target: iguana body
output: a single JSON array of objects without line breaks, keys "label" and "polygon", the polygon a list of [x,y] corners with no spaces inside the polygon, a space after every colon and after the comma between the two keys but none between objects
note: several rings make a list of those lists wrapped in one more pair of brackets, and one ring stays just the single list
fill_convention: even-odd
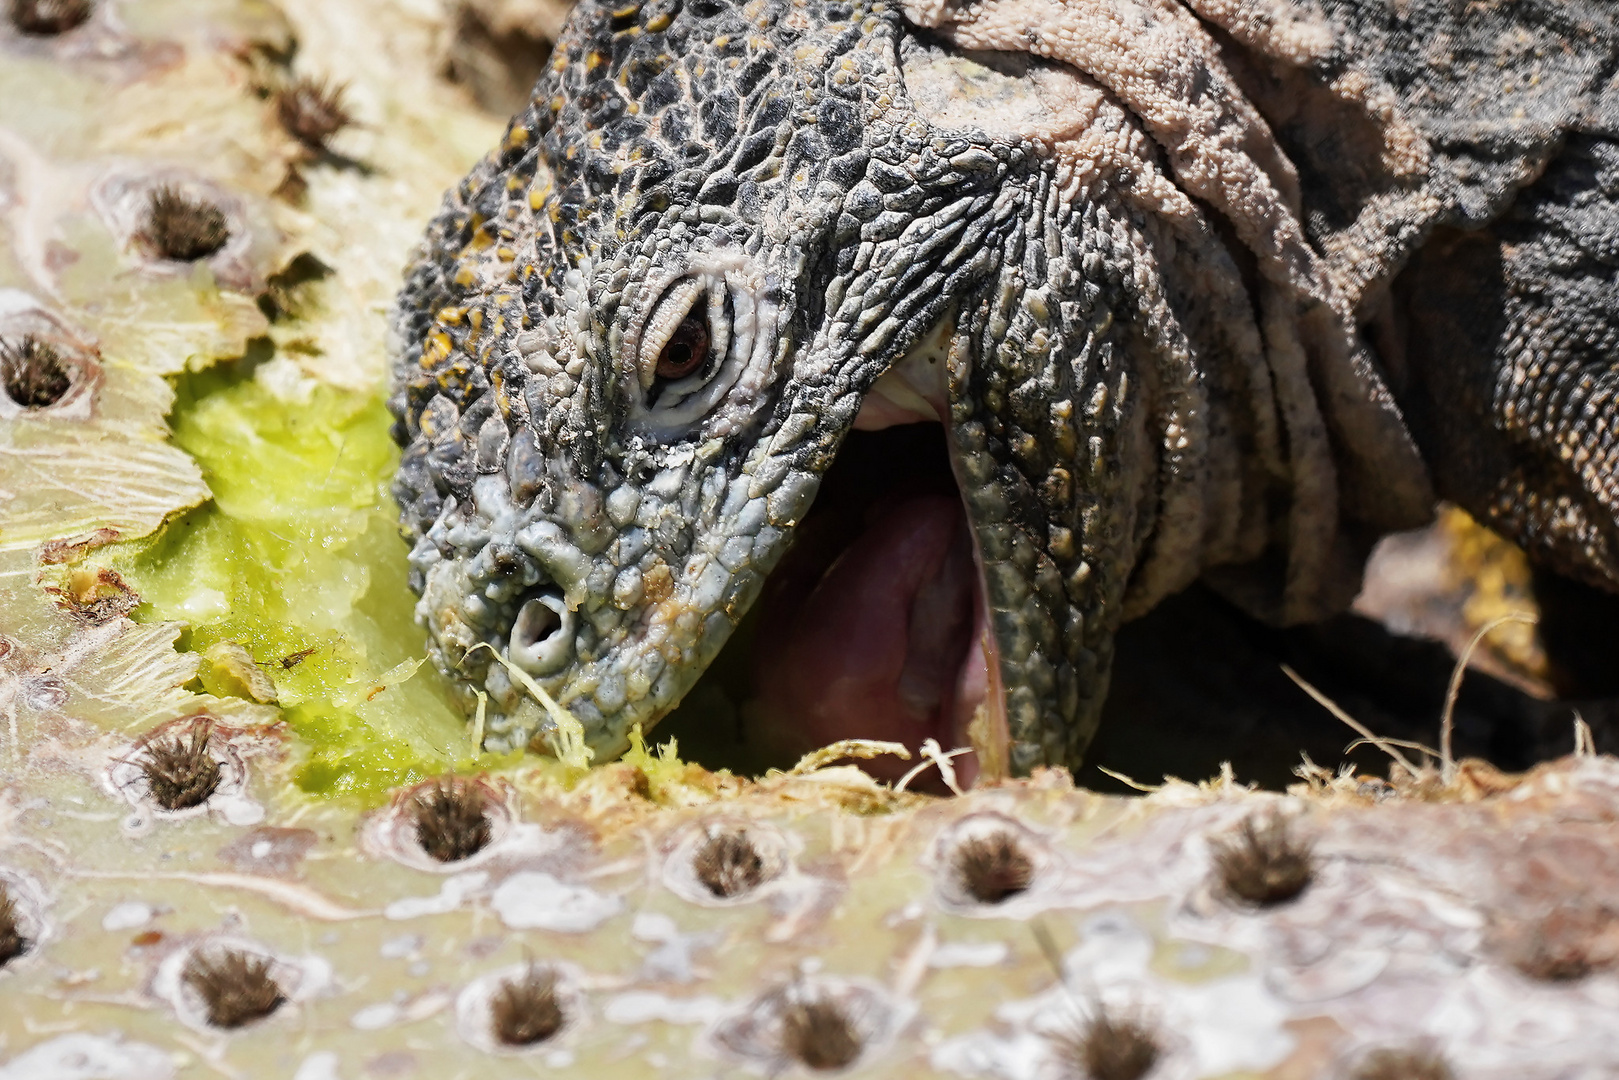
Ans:
[{"label": "iguana body", "polygon": [[1346,604],[1373,539],[1426,520],[1437,492],[1504,529],[1562,572],[1619,587],[1614,265],[1619,256],[1619,38],[1608,5],[1593,2],[992,0],[982,4],[656,0],[637,7],[581,3],[506,141],[453,192],[428,234],[395,311],[400,504],[432,646],[498,749],[546,739],[554,724],[525,680],[557,698],[607,753],[672,709],[719,650],[796,537],[833,459],[853,429],[942,419],[971,542],[956,538],[952,501],[886,499],[840,559],[804,563],[820,583],[783,610],[775,698],[806,735],[835,736],[832,713],[869,701],[871,734],[977,747],[978,768],[1017,771],[1078,758],[1095,728],[1118,624],[1200,577],[1270,620],[1305,621]]}]

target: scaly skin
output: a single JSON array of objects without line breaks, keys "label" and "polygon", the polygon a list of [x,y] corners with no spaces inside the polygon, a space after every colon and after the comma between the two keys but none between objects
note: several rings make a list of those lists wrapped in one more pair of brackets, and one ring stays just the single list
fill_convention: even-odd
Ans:
[{"label": "scaly skin", "polygon": [[[1599,144],[1619,130],[1619,93],[1607,93],[1616,35],[1601,5],[1253,1],[991,0],[987,3],[659,0],[577,7],[529,106],[433,222],[395,311],[397,436],[406,449],[395,487],[434,654],[471,709],[486,691],[486,746],[546,745],[553,721],[491,653],[524,670],[580,720],[599,754],[672,709],[724,643],[785,550],[871,386],[904,356],[925,354],[946,364],[953,462],[974,532],[1003,694],[980,756],[1021,773],[1042,762],[1075,763],[1095,729],[1118,623],[1202,575],[1254,611],[1284,622],[1320,617],[1347,602],[1375,537],[1426,520],[1438,488],[1588,579],[1615,584],[1615,442],[1610,420],[1615,369],[1585,332],[1588,389],[1571,396],[1524,325],[1544,326],[1545,293],[1517,291],[1515,231],[1546,236],[1534,213],[1597,241],[1619,213],[1580,201],[1606,183],[1581,170],[1507,215],[1572,133]],[[1495,320],[1444,342],[1467,360],[1411,348],[1437,317],[1423,298],[1475,280],[1433,253],[1457,236],[1510,251]],[[692,304],[708,306],[716,369],[667,386],[652,377],[657,354]],[[1568,298],[1604,327],[1605,292]],[[1497,473],[1454,478],[1473,446]],[[1534,458],[1536,498],[1518,477]]]}]

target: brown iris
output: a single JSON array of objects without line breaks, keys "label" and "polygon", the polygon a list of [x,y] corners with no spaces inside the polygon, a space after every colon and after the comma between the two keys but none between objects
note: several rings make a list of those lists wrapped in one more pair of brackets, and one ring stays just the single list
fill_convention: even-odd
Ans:
[{"label": "brown iris", "polygon": [[704,319],[696,313],[687,316],[677,328],[658,356],[655,373],[658,378],[666,380],[677,380],[685,377],[700,369],[707,359],[710,345],[710,336]]}]

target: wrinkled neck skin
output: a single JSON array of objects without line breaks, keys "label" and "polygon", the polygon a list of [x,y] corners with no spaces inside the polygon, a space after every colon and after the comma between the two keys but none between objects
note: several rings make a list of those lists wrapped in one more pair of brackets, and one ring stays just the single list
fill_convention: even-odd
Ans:
[{"label": "wrinkled neck skin", "polygon": [[[486,747],[556,749],[555,722],[524,683],[531,680],[575,716],[600,761],[672,710],[715,657],[795,541],[832,462],[852,430],[941,422],[972,543],[971,640],[959,670],[945,679],[933,738],[976,750],[966,775],[998,775],[1078,760],[1097,723],[1118,623],[1214,566],[1252,563],[1281,542],[1281,606],[1313,611],[1333,540],[1298,534],[1300,491],[1321,484],[1322,420],[1301,375],[1295,312],[1317,309],[1330,337],[1338,314],[1278,273],[1255,302],[1202,211],[1175,191],[1170,166],[1133,112],[1084,73],[1056,61],[966,52],[884,7],[811,3],[643,9],[631,20],[589,2],[577,8],[528,110],[516,117],[502,146],[445,200],[395,309],[397,437],[407,446],[395,487],[433,657],[470,711],[483,709]],[[934,532],[902,523],[861,551],[919,551],[948,564],[948,510],[930,502]],[[688,374],[670,342],[703,341],[709,361]],[[915,641],[926,581],[903,596]],[[849,615],[812,596],[831,628]],[[826,572],[855,572],[852,554]]]}]

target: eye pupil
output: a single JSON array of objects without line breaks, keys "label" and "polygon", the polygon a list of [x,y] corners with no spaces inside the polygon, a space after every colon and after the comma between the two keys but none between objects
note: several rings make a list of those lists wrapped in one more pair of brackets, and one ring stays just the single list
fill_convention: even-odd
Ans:
[{"label": "eye pupil", "polygon": [[687,316],[677,328],[659,355],[655,371],[657,377],[670,380],[682,378],[696,371],[707,361],[710,343],[708,330],[705,321],[696,314]]}]

